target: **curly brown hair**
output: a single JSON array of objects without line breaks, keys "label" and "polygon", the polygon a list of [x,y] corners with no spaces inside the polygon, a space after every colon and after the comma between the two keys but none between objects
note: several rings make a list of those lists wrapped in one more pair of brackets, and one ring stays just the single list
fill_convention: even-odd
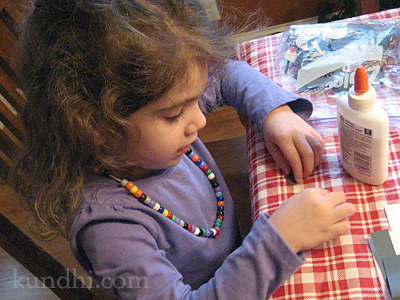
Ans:
[{"label": "curly brown hair", "polygon": [[202,6],[194,0],[39,0],[25,22],[20,41],[21,75],[27,102],[22,117],[26,132],[24,146],[10,178],[10,183],[18,192],[28,207],[45,226],[47,233],[66,233],[69,217],[79,204],[80,193],[87,177],[91,171],[89,167],[94,161],[111,168],[121,167],[124,163],[111,155],[113,146],[123,143],[127,117],[138,109],[159,98],[169,90],[177,80],[182,79],[190,63],[207,64],[210,69],[218,70],[233,53],[233,48],[221,27],[209,21]]}]

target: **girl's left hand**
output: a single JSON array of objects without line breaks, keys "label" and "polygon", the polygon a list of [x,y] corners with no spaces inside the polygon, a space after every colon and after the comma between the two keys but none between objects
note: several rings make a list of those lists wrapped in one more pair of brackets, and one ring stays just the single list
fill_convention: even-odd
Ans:
[{"label": "girl's left hand", "polygon": [[320,164],[324,147],[324,140],[315,130],[300,117],[296,114],[287,105],[283,105],[270,112],[263,122],[263,132],[266,145],[268,150],[277,164],[284,172],[287,176],[292,170],[296,182],[299,183],[309,176],[316,166]]}]

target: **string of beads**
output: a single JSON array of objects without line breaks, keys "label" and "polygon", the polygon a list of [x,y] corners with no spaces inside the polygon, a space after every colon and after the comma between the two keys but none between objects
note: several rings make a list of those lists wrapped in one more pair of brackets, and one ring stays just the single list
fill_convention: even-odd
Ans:
[{"label": "string of beads", "polygon": [[214,191],[217,204],[217,208],[216,219],[214,223],[213,228],[209,229],[199,228],[178,218],[161,205],[153,200],[135,185],[133,182],[126,179],[120,179],[114,176],[108,170],[103,170],[98,166],[94,167],[94,172],[97,174],[109,177],[119,182],[120,185],[126,189],[140,202],[163,215],[175,223],[197,236],[211,238],[215,237],[219,234],[224,218],[224,199],[222,192],[215,175],[204,161],[190,149],[186,153],[187,157],[201,169],[208,179]]}]

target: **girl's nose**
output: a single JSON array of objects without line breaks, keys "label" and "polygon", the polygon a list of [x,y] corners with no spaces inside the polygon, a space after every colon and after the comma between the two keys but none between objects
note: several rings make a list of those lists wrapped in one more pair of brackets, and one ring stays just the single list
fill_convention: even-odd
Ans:
[{"label": "girl's nose", "polygon": [[198,104],[199,103],[196,103],[193,108],[192,112],[192,116],[186,128],[186,135],[190,135],[196,132],[205,127],[206,123],[206,119]]}]

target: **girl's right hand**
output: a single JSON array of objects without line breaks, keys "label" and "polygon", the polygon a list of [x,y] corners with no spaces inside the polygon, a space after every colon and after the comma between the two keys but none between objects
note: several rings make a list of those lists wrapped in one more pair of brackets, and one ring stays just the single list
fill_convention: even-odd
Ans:
[{"label": "girl's right hand", "polygon": [[355,207],[353,204],[346,202],[345,196],[343,192],[330,192],[324,189],[313,188],[307,189],[293,196],[284,202],[270,217],[270,221],[294,252],[296,253],[302,250],[310,249],[319,245],[347,232],[350,228],[350,223],[348,219],[355,211]]}]

